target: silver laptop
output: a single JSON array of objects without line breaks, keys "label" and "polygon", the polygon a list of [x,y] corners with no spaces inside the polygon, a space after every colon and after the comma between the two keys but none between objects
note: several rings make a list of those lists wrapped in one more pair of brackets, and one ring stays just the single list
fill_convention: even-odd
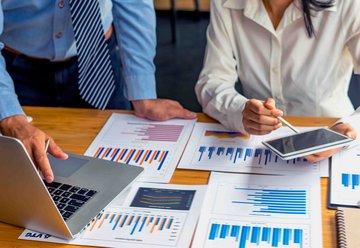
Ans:
[{"label": "silver laptop", "polygon": [[0,221],[67,239],[72,239],[92,221],[110,202],[139,176],[143,168],[77,155],[69,154],[68,160],[59,160],[49,156],[51,166],[54,173],[54,183],[49,184],[45,183],[21,142],[15,138],[0,136]]}]

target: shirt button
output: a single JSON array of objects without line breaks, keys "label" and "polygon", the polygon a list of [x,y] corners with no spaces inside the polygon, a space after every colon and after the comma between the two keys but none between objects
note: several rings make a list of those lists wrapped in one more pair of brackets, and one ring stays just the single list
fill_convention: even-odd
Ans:
[{"label": "shirt button", "polygon": [[278,67],[273,67],[272,69],[274,73],[278,73]]},{"label": "shirt button", "polygon": [[62,32],[58,32],[55,34],[56,38],[60,38],[64,35],[63,34]]},{"label": "shirt button", "polygon": [[58,4],[59,8],[63,8],[65,6],[65,2],[64,1],[60,1]]}]

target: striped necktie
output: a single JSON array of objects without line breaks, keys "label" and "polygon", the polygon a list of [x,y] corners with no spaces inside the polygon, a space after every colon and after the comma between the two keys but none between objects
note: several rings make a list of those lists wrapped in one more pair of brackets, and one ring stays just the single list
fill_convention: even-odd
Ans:
[{"label": "striped necktie", "polygon": [[70,9],[75,38],[75,40],[78,56],[78,80],[80,95],[84,100],[94,107],[100,109],[105,109],[106,106],[115,88],[115,83],[114,74],[110,58],[108,46],[105,40],[105,36],[102,24],[99,4],[97,0],[69,0]]}]

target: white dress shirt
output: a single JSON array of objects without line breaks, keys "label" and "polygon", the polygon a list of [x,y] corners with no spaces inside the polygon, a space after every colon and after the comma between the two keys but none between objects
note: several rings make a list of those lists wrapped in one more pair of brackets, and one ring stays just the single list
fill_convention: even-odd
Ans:
[{"label": "white dress shirt", "polygon": [[[203,69],[196,86],[196,93],[204,112],[218,120],[228,128],[246,133],[242,121],[242,112],[248,99],[254,98],[261,100],[271,97],[275,99],[277,108],[283,110],[285,115],[325,116],[334,117],[347,117],[342,120],[352,124],[360,137],[360,108],[355,112],[347,93],[353,69],[360,75],[360,0],[338,0],[334,7],[316,13],[312,18],[315,31],[315,37],[309,38],[304,21],[300,1],[295,0],[286,10],[276,30],[269,17],[262,0],[212,0],[211,7],[211,18],[207,33],[207,46]],[[243,93],[239,94],[234,87],[238,78],[241,82]]]}]

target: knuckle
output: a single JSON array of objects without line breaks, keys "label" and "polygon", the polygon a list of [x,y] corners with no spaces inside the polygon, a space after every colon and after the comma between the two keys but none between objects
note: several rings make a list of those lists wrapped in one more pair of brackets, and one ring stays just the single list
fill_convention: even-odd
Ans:
[{"label": "knuckle", "polygon": [[34,155],[34,159],[38,162],[43,162],[44,161],[46,156],[45,155],[44,153],[35,153]]}]

